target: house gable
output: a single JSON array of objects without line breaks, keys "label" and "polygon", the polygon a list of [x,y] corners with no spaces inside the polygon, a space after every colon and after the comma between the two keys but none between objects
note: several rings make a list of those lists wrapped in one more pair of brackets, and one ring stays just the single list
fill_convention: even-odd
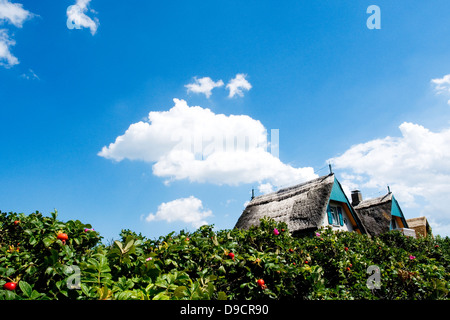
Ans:
[{"label": "house gable", "polygon": [[340,184],[336,178],[335,177],[334,181],[330,196],[329,200],[333,200],[338,202],[342,202],[345,203],[350,206],[350,204],[348,201],[347,197],[346,197]]},{"label": "house gable", "polygon": [[307,182],[253,198],[247,205],[237,222],[235,228],[247,229],[253,226],[259,225],[260,219],[264,217],[271,218],[278,222],[285,222],[292,234],[308,232],[316,229],[322,225],[322,219],[325,214],[327,206],[334,180],[334,175],[331,174],[308,181]]},{"label": "house gable", "polygon": [[[351,231],[355,231],[359,233],[368,233],[362,223],[360,218],[351,205],[344,192],[339,182],[332,172],[328,175],[320,177],[295,186],[284,188],[274,192],[252,198],[237,221],[235,228],[245,229],[259,225],[260,219],[264,217],[273,219],[278,222],[285,222],[288,228],[293,235],[308,234],[321,227],[328,225],[328,210],[334,210],[335,214],[335,219],[334,224],[338,229]],[[334,205],[334,209],[329,207]],[[343,223],[341,226],[341,219]]]},{"label": "house gable", "polygon": [[[327,213],[326,217],[324,221],[324,225],[331,225],[331,211],[330,205],[333,206],[333,203],[338,203],[342,207],[343,211],[342,213],[339,213],[339,219],[342,219],[339,224],[342,228],[340,229],[345,229],[349,231],[353,230],[359,233],[365,233],[365,230],[360,221],[355,211],[351,205],[347,197],[344,192],[342,187],[338,180],[335,177],[333,185],[328,202],[327,209]],[[347,221],[347,226],[344,226],[344,221]]]},{"label": "house gable", "polygon": [[402,228],[408,228],[408,226],[403,214],[403,213],[397,201],[393,195],[392,196],[392,200],[391,215],[400,218],[396,221],[400,220],[399,227]]},{"label": "house gable", "polygon": [[[333,201],[329,201],[327,208],[327,211],[324,217],[322,225],[325,226],[331,226],[334,230],[350,231],[354,231],[351,214],[349,214],[349,210],[346,204],[342,202]],[[334,217],[332,216],[334,212]]]}]

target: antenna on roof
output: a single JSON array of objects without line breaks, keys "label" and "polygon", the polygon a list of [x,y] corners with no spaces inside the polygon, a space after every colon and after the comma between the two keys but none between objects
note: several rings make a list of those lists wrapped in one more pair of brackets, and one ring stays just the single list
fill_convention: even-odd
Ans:
[{"label": "antenna on roof", "polygon": [[391,192],[389,185],[387,185],[388,193],[392,193]]},{"label": "antenna on roof", "polygon": [[251,200],[253,200],[255,196],[254,195],[254,188],[252,188],[252,193]]},{"label": "antenna on roof", "polygon": [[330,173],[331,175],[333,173],[331,164],[330,163],[328,164]]}]

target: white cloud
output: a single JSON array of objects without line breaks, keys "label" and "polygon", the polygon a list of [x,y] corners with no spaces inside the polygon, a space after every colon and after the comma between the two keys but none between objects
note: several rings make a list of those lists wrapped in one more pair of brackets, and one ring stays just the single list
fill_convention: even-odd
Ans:
[{"label": "white cloud", "polygon": [[436,85],[435,89],[439,92],[441,93],[444,92],[450,93],[450,74],[448,74],[441,78],[431,79],[432,83],[436,84]]},{"label": "white cloud", "polygon": [[[420,212],[434,219],[437,223],[445,225],[450,223],[450,217],[448,209],[448,200],[450,196],[450,127],[439,132],[433,132],[421,125],[405,122],[399,126],[402,137],[387,137],[378,139],[352,146],[340,156],[333,158],[329,160],[335,169],[349,170],[353,183],[352,187],[381,189],[385,191],[388,184],[395,195],[400,202],[402,207],[409,208],[420,208]],[[420,207],[418,203],[424,203]]]},{"label": "white cloud", "polygon": [[242,90],[250,90],[252,87],[250,83],[245,79],[247,75],[243,74],[237,74],[235,78],[230,80],[226,87],[230,91],[229,94],[230,99],[236,95],[243,96],[243,94]]},{"label": "white cloud", "polygon": [[22,78],[29,80],[40,80],[39,76],[31,69],[30,68],[28,72],[21,75]]},{"label": "white cloud", "polygon": [[204,210],[201,200],[194,197],[193,195],[188,198],[182,198],[160,204],[156,213],[157,214],[150,214],[144,219],[148,222],[155,221],[164,220],[170,223],[176,221],[180,221],[191,224],[195,228],[197,228],[208,223],[205,219],[208,217],[212,216],[211,210]]},{"label": "white cloud", "polygon": [[[99,22],[97,18],[92,19],[85,14],[87,13],[89,4],[91,0],[76,0],[75,4],[68,7],[66,12],[67,14],[67,27],[70,29],[81,29],[82,27],[90,29],[92,35],[94,35],[98,28]],[[91,9],[90,12],[97,13]]]},{"label": "white cloud", "polygon": [[[26,20],[34,16],[32,13],[22,8],[22,4],[16,3],[12,3],[7,0],[0,0],[0,26],[6,23],[10,23],[16,27],[21,28],[25,20]],[[0,65],[9,68],[15,65],[20,64],[18,58],[14,56],[11,52],[10,48],[15,45],[15,41],[9,37],[7,29],[0,29]]]},{"label": "white cloud", "polygon": [[0,29],[0,65],[4,66],[7,68],[9,68],[19,63],[19,62],[18,58],[13,55],[10,50],[10,47],[15,45],[15,41],[14,40],[9,38],[7,31],[4,29]]},{"label": "white cloud", "polygon": [[[435,89],[437,94],[441,94],[450,95],[450,74],[448,74],[441,78],[432,79],[431,82],[435,84]],[[448,100],[448,104],[450,105],[450,100]]]},{"label": "white cloud", "polygon": [[268,183],[263,183],[258,186],[258,189],[260,193],[265,194],[270,193],[274,191],[273,188],[272,184]]},{"label": "white cloud", "polygon": [[22,26],[24,21],[32,17],[34,15],[23,8],[22,4],[18,3],[12,3],[7,0],[0,0],[0,23],[4,21],[8,22],[19,28],[23,27]]},{"label": "white cloud", "polygon": [[188,84],[184,86],[187,88],[187,92],[202,93],[208,98],[210,97],[214,88],[223,86],[224,84],[222,80],[215,82],[209,77],[204,77],[199,79],[195,78],[194,79],[194,83]]},{"label": "white cloud", "polygon": [[251,118],[245,115],[233,115],[215,114],[209,109],[196,106],[190,108],[184,100],[174,99],[175,106],[168,111],[160,112],[149,112],[149,122],[141,121],[130,125],[124,134],[116,138],[115,142],[102,148],[98,155],[110,159],[120,161],[124,159],[145,161],[153,164],[153,172],[156,176],[169,178],[166,182],[185,179],[193,182],[234,185],[257,182],[262,183],[269,183],[274,186],[280,186],[305,181],[317,177],[312,168],[295,168],[281,161],[267,150],[267,137],[266,130],[260,121]]}]

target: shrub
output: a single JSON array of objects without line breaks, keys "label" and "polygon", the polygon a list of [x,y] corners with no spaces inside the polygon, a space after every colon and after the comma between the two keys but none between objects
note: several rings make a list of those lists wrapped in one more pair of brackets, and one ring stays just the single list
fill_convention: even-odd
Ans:
[{"label": "shrub", "polygon": [[[448,237],[408,238],[399,233],[392,232],[373,238],[349,232],[335,232],[329,229],[319,229],[313,236],[292,237],[285,224],[262,218],[260,225],[246,230],[235,229],[214,231],[212,225],[205,225],[192,232],[181,231],[177,234],[173,232],[157,239],[149,239],[130,230],[122,230],[120,238],[107,245],[101,243],[102,237],[87,224],[77,221],[59,222],[56,210],[48,218],[37,212],[29,215],[0,212],[0,299],[76,299],[80,300],[99,299],[141,299],[145,300],[156,299],[191,300],[204,299],[386,299],[448,299],[449,282],[450,242]],[[369,289],[367,285],[369,266],[376,266],[380,271],[380,288]],[[3,289],[5,282],[15,282],[19,285],[14,291]],[[67,242],[56,237],[61,231],[68,235]]]}]

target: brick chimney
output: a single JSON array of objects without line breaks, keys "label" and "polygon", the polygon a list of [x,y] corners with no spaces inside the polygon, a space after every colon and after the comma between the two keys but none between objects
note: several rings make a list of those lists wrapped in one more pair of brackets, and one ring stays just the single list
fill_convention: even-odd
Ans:
[{"label": "brick chimney", "polygon": [[353,206],[357,206],[363,199],[362,200],[362,195],[360,191],[361,190],[353,190],[355,191],[351,191],[351,195],[352,201],[351,205]]}]

